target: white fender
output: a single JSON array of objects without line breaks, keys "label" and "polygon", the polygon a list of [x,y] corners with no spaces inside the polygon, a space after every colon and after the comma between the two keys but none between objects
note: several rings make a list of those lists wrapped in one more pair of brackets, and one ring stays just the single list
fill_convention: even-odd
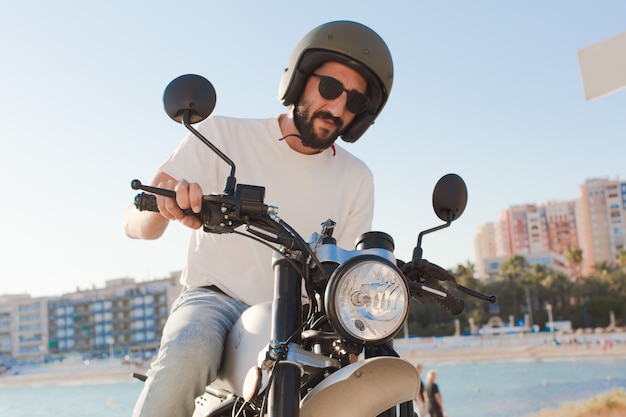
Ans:
[{"label": "white fender", "polygon": [[410,401],[416,398],[420,383],[420,377],[415,367],[403,359],[392,357],[375,357],[351,364],[337,371],[321,382],[302,399],[300,406],[300,417],[338,416],[345,417],[362,417],[375,416],[399,403]]},{"label": "white fender", "polygon": [[210,386],[236,395],[241,397],[244,380],[249,369],[258,365],[257,360],[260,352],[269,344],[271,333],[272,301],[252,306],[245,311],[230,331],[226,339],[222,364],[216,380]]}]

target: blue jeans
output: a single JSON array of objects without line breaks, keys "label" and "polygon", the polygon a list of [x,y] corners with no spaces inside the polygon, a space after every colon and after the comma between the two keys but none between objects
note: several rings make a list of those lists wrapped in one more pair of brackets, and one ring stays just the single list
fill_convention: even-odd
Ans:
[{"label": "blue jeans", "polygon": [[205,386],[215,379],[221,363],[224,343],[228,332],[247,307],[244,303],[219,293],[203,288],[188,288],[183,291],[174,304],[163,331],[159,352],[156,359],[147,373],[148,378],[134,408],[133,417],[189,417],[193,415],[196,397],[204,393]]}]

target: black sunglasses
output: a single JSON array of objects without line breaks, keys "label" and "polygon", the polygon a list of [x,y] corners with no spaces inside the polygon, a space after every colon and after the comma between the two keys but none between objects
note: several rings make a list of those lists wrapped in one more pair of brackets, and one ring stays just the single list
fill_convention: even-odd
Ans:
[{"label": "black sunglasses", "polygon": [[337,98],[345,91],[347,94],[346,109],[355,115],[363,112],[367,109],[369,101],[367,97],[362,93],[355,90],[347,90],[342,83],[333,77],[316,74],[311,75],[319,79],[319,85],[318,87],[320,95],[325,99],[329,100],[333,100]]}]

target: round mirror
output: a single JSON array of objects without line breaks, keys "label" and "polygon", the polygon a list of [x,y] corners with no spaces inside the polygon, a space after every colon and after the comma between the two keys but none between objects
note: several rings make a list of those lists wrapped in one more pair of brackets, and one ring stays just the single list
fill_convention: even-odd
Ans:
[{"label": "round mirror", "polygon": [[459,175],[451,173],[443,176],[437,183],[433,192],[433,207],[436,214],[440,219],[447,222],[448,220],[452,221],[458,219],[465,209],[467,202],[467,188],[465,183]]},{"label": "round mirror", "polygon": [[197,123],[205,119],[211,114],[215,107],[216,103],[216,92],[211,82],[202,76],[191,74],[179,76],[170,82],[164,91],[163,98],[164,108],[169,117],[181,124],[184,111],[189,110],[189,122],[192,124]]}]

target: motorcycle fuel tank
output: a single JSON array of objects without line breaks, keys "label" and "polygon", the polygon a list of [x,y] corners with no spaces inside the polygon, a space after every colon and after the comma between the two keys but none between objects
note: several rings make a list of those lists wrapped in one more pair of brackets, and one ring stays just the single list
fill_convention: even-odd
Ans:
[{"label": "motorcycle fuel tank", "polygon": [[248,371],[258,365],[257,361],[260,352],[266,348],[270,340],[272,316],[272,301],[252,306],[245,311],[235,324],[229,333],[226,340],[222,364],[216,380],[211,383],[211,387],[241,396],[245,378]]}]

